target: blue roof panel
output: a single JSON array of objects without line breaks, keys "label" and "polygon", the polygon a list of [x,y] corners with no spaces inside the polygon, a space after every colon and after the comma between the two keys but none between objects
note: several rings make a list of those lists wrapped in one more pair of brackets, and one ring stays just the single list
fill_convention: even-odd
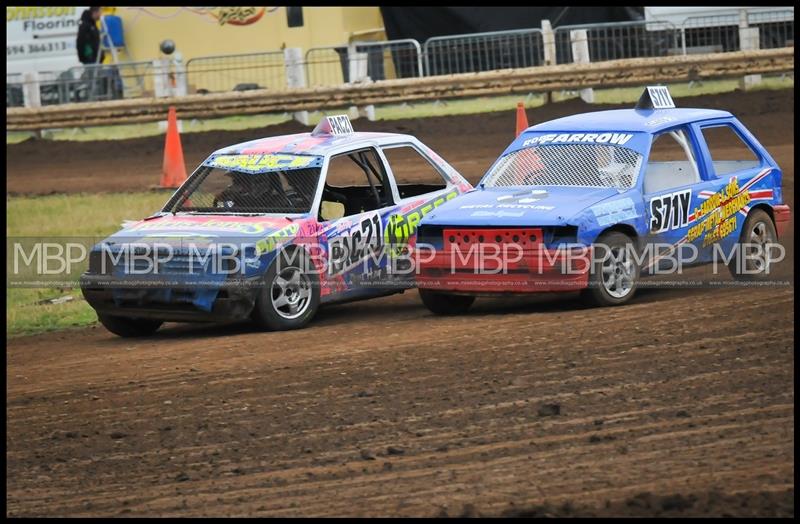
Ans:
[{"label": "blue roof panel", "polygon": [[553,120],[529,127],[525,132],[567,132],[598,131],[619,131],[657,133],[672,127],[708,119],[732,117],[731,113],[724,111],[705,109],[681,108],[673,109],[645,110],[624,109],[600,111],[573,115]]}]

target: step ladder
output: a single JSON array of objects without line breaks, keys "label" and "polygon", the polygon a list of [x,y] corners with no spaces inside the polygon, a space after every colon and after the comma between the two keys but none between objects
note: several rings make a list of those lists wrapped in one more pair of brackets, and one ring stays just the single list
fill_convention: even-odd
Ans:
[{"label": "step ladder", "polygon": [[[116,65],[122,82],[123,93],[125,98],[130,98],[143,96],[145,89],[144,73],[148,64],[134,62],[128,51],[123,37],[122,42],[115,42],[109,28],[109,24],[108,17],[114,15],[103,15],[100,19],[100,50],[107,51],[111,57],[110,65]],[[127,59],[123,62],[119,61],[121,56]],[[100,53],[98,53],[98,64],[100,59]],[[122,29],[120,24],[120,33]]]}]

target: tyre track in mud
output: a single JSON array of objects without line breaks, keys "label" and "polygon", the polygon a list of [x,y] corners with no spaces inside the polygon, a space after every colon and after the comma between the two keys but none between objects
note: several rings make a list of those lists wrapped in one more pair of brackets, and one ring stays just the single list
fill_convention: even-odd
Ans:
[{"label": "tyre track in mud", "polygon": [[[523,309],[494,314],[491,300],[463,318],[434,318],[420,308],[402,308],[414,295],[380,299],[369,306],[349,304],[352,332],[368,334],[378,323],[385,339],[414,328],[417,340],[377,346],[372,338],[337,339],[338,324],[331,318],[301,333],[261,334],[245,326],[231,326],[229,337],[212,338],[183,327],[167,327],[166,336],[135,342],[115,340],[99,329],[81,335],[83,347],[66,349],[56,341],[36,345],[34,336],[9,353],[8,452],[9,514],[310,515],[414,515],[457,514],[472,506],[485,515],[534,504],[581,503],[596,507],[644,492],[686,493],[793,490],[793,296],[790,289],[754,295],[750,290],[658,291],[659,299],[613,309],[582,309],[570,300],[534,303]],[[61,357],[15,380],[17,354],[30,363],[41,352]],[[560,414],[542,417],[538,411],[545,404],[559,404]],[[121,359],[121,366],[105,366],[104,376],[91,371],[111,359]],[[768,311],[774,327],[759,326],[756,319]],[[407,317],[387,321],[396,309]],[[303,340],[303,352],[289,349]],[[602,329],[622,323],[626,330]],[[652,308],[666,305],[653,319]],[[698,326],[685,325],[687,314]],[[65,372],[56,376],[58,362]]]},{"label": "tyre track in mud", "polygon": [[[646,289],[627,307],[599,309],[583,307],[573,296],[478,300],[471,313],[461,317],[435,317],[422,307],[416,292],[323,309],[308,329],[264,334],[245,324],[221,326],[166,325],[154,338],[121,340],[96,327],[7,340],[7,514],[17,516],[247,515],[251,516],[382,515],[785,515],[794,515],[794,289],[794,218],[786,238],[787,256],[776,275],[791,284],[774,288]],[[784,169],[784,197],[794,210],[794,132],[762,125],[752,128]],[[770,97],[753,105],[752,113],[770,105]],[[751,114],[756,124],[771,117]],[[701,267],[688,276],[706,274]]]},{"label": "tyre track in mud", "polygon": [[[164,136],[152,136],[142,138],[85,142],[30,139],[18,144],[7,144],[7,194],[34,194],[128,191],[141,191],[159,182],[163,160]],[[514,107],[510,106],[507,111],[491,113],[369,122],[363,119],[354,121],[355,130],[402,133],[415,136],[447,160],[471,182],[475,184],[514,137]],[[696,107],[731,111],[765,144],[793,144],[793,129],[784,129],[785,115],[794,113],[794,89],[725,93],[676,99],[678,107]],[[293,121],[261,129],[184,133],[181,138],[187,166],[191,170],[217,149],[263,136],[273,136],[311,131],[309,127]],[[579,98],[548,104],[526,110],[531,125],[572,114],[618,108],[631,108],[634,104],[605,105],[584,103]]]}]

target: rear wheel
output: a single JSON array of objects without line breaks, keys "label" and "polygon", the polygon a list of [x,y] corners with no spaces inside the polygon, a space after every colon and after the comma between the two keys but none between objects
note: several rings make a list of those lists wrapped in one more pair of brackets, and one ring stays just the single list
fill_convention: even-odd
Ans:
[{"label": "rear wheel", "polygon": [[754,209],[748,215],[743,226],[738,243],[739,249],[729,264],[729,269],[734,279],[742,281],[752,281],[763,280],[769,275],[770,265],[769,247],[777,241],[777,234],[771,218],[764,210]]},{"label": "rear wheel", "polygon": [[475,296],[455,295],[433,291],[425,289],[419,289],[419,294],[424,305],[432,312],[439,315],[452,315],[464,313],[471,307],[475,300]]},{"label": "rear wheel", "polygon": [[631,238],[622,233],[613,231],[600,236],[593,249],[591,270],[589,278],[589,287],[583,293],[584,298],[590,305],[605,306],[612,306],[624,304],[634,296],[639,276],[639,268],[634,255],[635,244]]},{"label": "rear wheel", "polygon": [[128,338],[149,336],[155,333],[164,322],[157,320],[135,318],[131,318],[108,315],[98,315],[99,320],[106,329],[112,333],[121,337]]},{"label": "rear wheel", "polygon": [[313,271],[308,258],[300,248],[290,251],[281,253],[265,274],[264,285],[258,294],[252,316],[257,323],[264,328],[277,331],[302,328],[313,318],[319,306],[320,300],[320,288],[318,275]]}]

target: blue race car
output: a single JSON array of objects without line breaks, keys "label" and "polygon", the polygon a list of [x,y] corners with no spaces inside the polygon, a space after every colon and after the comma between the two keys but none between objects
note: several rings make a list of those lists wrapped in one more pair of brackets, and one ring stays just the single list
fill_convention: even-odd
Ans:
[{"label": "blue race car", "polygon": [[731,113],[716,110],[676,108],[666,86],[647,87],[635,109],[603,111],[570,116],[533,126],[521,133],[493,164],[476,188],[437,208],[423,219],[418,230],[418,249],[427,244],[430,252],[420,255],[417,281],[424,304],[435,313],[455,313],[467,310],[477,295],[487,295],[580,290],[589,301],[598,305],[622,305],[634,296],[640,276],[662,272],[668,267],[682,267],[723,260],[737,279],[765,279],[776,259],[775,244],[788,225],[790,210],[782,201],[781,169],[757,139]]}]

